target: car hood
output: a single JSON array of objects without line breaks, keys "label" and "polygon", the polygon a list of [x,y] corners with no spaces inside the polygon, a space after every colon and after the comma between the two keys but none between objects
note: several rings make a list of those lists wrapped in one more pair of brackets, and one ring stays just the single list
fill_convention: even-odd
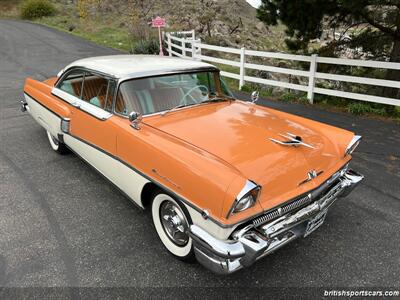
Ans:
[{"label": "car hood", "polygon": [[[144,118],[145,123],[175,137],[202,149],[222,159],[238,170],[247,178],[262,186],[262,193],[260,197],[260,203],[264,209],[268,209],[275,205],[278,198],[283,199],[287,196],[299,194],[316,187],[318,181],[312,181],[302,184],[308,177],[308,172],[314,170],[324,178],[335,172],[343,157],[345,146],[353,136],[351,132],[317,122],[245,102],[238,101],[206,104],[167,113],[163,116],[155,116]],[[279,140],[286,140],[280,135],[288,132],[301,137],[303,142],[310,144],[313,148],[302,146],[293,147],[280,145],[270,140],[272,138]]]}]

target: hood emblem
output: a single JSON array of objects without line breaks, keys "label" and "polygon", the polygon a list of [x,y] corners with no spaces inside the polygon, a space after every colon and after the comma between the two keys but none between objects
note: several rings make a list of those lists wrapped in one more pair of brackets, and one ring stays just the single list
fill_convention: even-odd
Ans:
[{"label": "hood emblem", "polygon": [[315,147],[309,144],[303,142],[301,137],[287,132],[285,136],[285,134],[278,134],[281,136],[287,139],[283,141],[272,138],[269,138],[271,141],[280,145],[287,146],[304,146],[313,149],[315,149]]},{"label": "hood emblem", "polygon": [[324,172],[321,170],[322,171],[317,171],[313,169],[314,170],[310,170],[307,174],[307,178],[301,182],[300,181],[299,186],[303,184],[312,180]]}]

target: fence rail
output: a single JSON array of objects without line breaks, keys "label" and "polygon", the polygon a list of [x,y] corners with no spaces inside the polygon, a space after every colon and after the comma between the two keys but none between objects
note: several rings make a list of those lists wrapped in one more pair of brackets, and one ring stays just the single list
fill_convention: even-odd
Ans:
[{"label": "fence rail", "polygon": [[[238,80],[240,89],[244,86],[245,82],[250,82],[306,92],[308,100],[313,103],[315,93],[320,94],[364,101],[386,104],[400,106],[400,100],[398,99],[331,89],[316,87],[316,79],[328,80],[400,89],[400,81],[361,77],[328,73],[318,72],[318,66],[321,64],[328,64],[371,68],[400,70],[400,63],[352,59],[321,57],[315,54],[310,56],[271,52],[258,51],[242,48],[239,49],[235,48],[216,46],[202,43],[200,39],[195,39],[195,30],[171,33],[166,33],[164,36],[167,50],[170,56],[175,56],[231,66],[239,68],[239,74],[225,71],[221,71],[222,76]],[[307,71],[253,63],[248,62],[247,57],[255,57],[270,58],[309,63],[309,68]],[[308,84],[300,84],[256,77],[246,75],[246,69],[259,70],[274,73],[303,77],[308,79]],[[206,55],[202,54],[202,50],[207,50],[238,55],[237,60],[233,60]]]}]

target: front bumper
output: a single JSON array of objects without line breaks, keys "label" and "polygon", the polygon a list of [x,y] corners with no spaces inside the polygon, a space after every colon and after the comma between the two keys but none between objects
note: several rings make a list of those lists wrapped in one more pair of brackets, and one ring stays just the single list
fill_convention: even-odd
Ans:
[{"label": "front bumper", "polygon": [[[326,211],[338,198],[347,196],[357,185],[364,177],[352,170],[344,170],[336,174],[324,184],[324,190],[318,189],[319,196],[316,201],[311,202],[298,210],[294,210],[277,217],[273,221],[265,223],[253,222],[242,228],[235,231],[232,235],[232,239],[223,241],[217,239],[207,232],[195,225],[190,225],[190,234],[193,240],[194,249],[197,260],[205,267],[216,273],[223,274],[227,274],[232,273],[244,267],[249,266],[259,259],[280,248],[296,238],[309,234],[308,227],[312,220],[319,219],[319,215],[325,216]],[[307,196],[310,200],[315,195],[311,193]]]}]

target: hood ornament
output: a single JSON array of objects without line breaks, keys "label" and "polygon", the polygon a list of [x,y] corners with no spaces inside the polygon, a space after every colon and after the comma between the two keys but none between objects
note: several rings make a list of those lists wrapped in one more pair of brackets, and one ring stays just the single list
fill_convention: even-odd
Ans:
[{"label": "hood ornament", "polygon": [[289,140],[281,141],[273,138],[269,138],[271,141],[284,146],[304,146],[313,149],[315,149],[315,147],[309,144],[303,142],[301,137],[287,132],[285,136],[285,134],[278,134],[281,136]]}]

